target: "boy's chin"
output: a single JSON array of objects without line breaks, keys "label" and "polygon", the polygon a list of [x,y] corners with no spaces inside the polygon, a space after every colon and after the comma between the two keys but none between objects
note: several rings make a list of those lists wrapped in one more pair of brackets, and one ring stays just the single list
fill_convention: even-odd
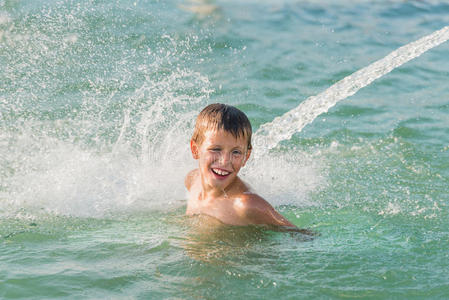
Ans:
[{"label": "boy's chin", "polygon": [[223,179],[211,178],[210,183],[214,188],[221,189],[225,189],[230,184],[229,177],[227,177]]}]

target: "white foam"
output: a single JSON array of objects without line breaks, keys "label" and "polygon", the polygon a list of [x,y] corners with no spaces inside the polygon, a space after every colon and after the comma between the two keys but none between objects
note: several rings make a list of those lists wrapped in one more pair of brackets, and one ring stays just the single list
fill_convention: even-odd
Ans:
[{"label": "white foam", "polygon": [[0,12],[0,25],[4,25],[12,21],[12,20],[9,15],[3,12]]},{"label": "white foam", "polygon": [[270,155],[258,156],[250,159],[247,165],[241,171],[243,179],[259,194],[275,206],[282,205],[309,206],[318,205],[309,200],[310,193],[318,191],[326,186],[326,172],[324,164],[312,154],[303,152],[296,149],[289,149],[289,150]]},{"label": "white foam", "polygon": [[[185,163],[188,159],[187,138],[183,135],[170,135],[170,143],[185,147],[175,147],[169,152],[154,156],[150,159],[143,160],[135,155],[135,151],[125,144],[116,147],[114,152],[99,153],[92,149],[85,149],[69,141],[63,141],[47,136],[41,136],[39,141],[33,136],[25,136],[24,132],[16,141],[14,147],[18,152],[10,155],[7,159],[15,162],[15,172],[6,180],[7,189],[0,194],[0,212],[3,208],[5,214],[13,214],[24,209],[33,213],[41,212],[65,215],[87,217],[102,217],[126,212],[159,209],[176,206],[177,200],[184,198],[183,177],[192,166]],[[36,151],[27,151],[22,149],[32,149]]]}]

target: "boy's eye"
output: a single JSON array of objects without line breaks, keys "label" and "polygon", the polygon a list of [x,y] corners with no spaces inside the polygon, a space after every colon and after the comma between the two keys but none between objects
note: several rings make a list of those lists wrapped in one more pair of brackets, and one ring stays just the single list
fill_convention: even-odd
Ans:
[{"label": "boy's eye", "polygon": [[242,153],[242,152],[238,150],[235,150],[231,153],[234,155],[241,155]]}]

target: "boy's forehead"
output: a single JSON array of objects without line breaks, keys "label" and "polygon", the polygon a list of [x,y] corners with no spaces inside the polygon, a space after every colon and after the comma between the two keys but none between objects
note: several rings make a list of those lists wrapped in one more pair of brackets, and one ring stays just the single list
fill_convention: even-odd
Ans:
[{"label": "boy's forehead", "polygon": [[246,139],[244,136],[236,137],[230,132],[226,131],[222,129],[208,129],[203,133],[204,135],[205,141],[211,142],[216,141],[226,141],[238,143],[243,143],[241,144],[246,145]]}]

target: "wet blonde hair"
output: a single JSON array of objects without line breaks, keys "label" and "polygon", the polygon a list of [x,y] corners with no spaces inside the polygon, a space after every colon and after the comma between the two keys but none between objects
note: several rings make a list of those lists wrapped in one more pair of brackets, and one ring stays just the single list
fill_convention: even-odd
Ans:
[{"label": "wet blonde hair", "polygon": [[193,133],[192,140],[198,144],[202,144],[204,137],[204,133],[208,130],[223,130],[232,134],[236,138],[243,137],[247,139],[247,148],[248,150],[252,149],[251,139],[252,133],[252,129],[250,121],[242,111],[233,106],[219,103],[215,103],[207,106],[201,111],[196,120],[195,128]]}]

